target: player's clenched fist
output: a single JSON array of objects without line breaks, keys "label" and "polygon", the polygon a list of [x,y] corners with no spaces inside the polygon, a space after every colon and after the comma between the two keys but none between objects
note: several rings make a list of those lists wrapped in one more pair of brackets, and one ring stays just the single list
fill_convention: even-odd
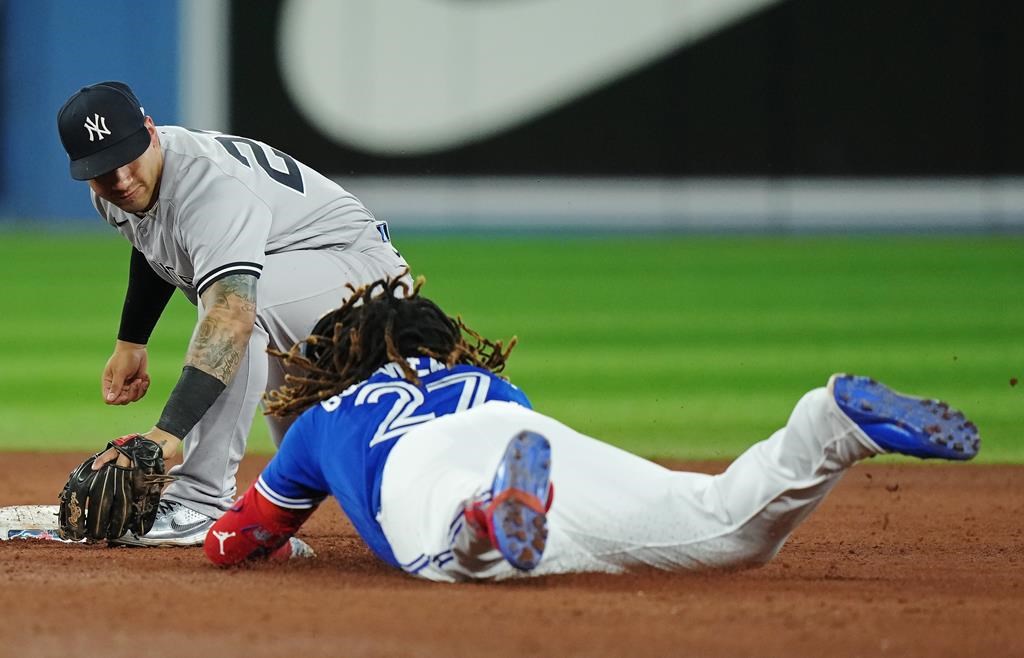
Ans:
[{"label": "player's clenched fist", "polygon": [[103,397],[106,404],[113,405],[125,405],[136,401],[144,397],[150,385],[150,378],[148,374],[148,354],[145,346],[118,340],[113,355],[108,361],[104,370],[101,384]]}]

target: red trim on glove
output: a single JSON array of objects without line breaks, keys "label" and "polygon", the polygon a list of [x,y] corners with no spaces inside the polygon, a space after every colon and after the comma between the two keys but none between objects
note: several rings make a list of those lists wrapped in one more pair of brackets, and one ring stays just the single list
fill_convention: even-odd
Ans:
[{"label": "red trim on glove", "polygon": [[235,565],[249,559],[265,558],[281,548],[313,512],[315,508],[295,510],[280,507],[270,502],[252,486],[211,528],[204,543],[204,552],[211,561],[219,566]]},{"label": "red trim on glove", "polygon": [[118,446],[122,446],[129,441],[137,437],[146,438],[139,434],[135,433],[125,435],[113,440],[111,443]]}]

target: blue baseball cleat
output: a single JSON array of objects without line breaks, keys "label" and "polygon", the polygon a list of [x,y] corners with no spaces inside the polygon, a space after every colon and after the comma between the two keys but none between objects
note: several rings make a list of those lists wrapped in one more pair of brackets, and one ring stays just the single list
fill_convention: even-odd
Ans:
[{"label": "blue baseball cleat", "polygon": [[547,538],[547,514],[553,499],[553,488],[550,483],[551,452],[548,440],[540,434],[529,431],[522,431],[510,440],[493,479],[489,500],[480,500],[470,503],[465,510],[465,515],[470,524],[479,535],[487,534],[491,543],[514,568],[528,572],[537,567],[543,555]]},{"label": "blue baseball cleat", "polygon": [[898,393],[868,377],[839,374],[830,378],[829,387],[842,411],[851,419],[883,450],[923,458],[936,458],[954,460],[969,460],[979,452],[980,443],[977,426],[965,417],[963,413],[940,401],[915,397]]}]

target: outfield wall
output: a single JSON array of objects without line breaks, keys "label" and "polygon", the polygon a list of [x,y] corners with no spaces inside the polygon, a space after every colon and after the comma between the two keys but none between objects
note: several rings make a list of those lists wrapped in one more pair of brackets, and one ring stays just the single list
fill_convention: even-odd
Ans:
[{"label": "outfield wall", "polygon": [[56,128],[56,115],[63,101],[80,86],[109,79],[129,80],[147,109],[171,122],[180,120],[178,66],[179,23],[177,3],[154,0],[9,0],[0,4],[0,137],[4,143],[0,155],[0,217],[46,220],[89,216],[93,213],[85,184],[71,180]]},{"label": "outfield wall", "polygon": [[469,3],[459,0],[97,0],[87,4],[66,0],[0,0],[0,222],[85,222],[92,214],[84,184],[71,182],[53,122],[59,104],[79,85],[113,77],[129,81],[157,122],[230,131],[266,140],[337,179],[397,225],[420,228],[784,231],[845,229],[1002,231],[1024,229],[1024,137],[1015,122],[1024,112],[1024,81],[1016,72],[1024,46],[1009,30],[1024,23],[1024,8],[997,0],[930,7],[926,13],[915,0],[634,0],[552,0],[517,3]]},{"label": "outfield wall", "polygon": [[1024,230],[1024,178],[927,179],[833,179],[695,178],[677,179],[473,177],[421,177],[341,178],[337,181],[355,191],[377,216],[390,220],[398,230],[424,230],[577,231],[666,232],[679,231],[707,233],[726,232],[783,233],[854,231],[865,232],[1019,232]]}]

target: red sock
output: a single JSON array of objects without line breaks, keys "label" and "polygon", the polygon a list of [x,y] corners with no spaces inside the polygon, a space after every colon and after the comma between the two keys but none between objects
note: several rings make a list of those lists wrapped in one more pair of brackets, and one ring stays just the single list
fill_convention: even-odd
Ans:
[{"label": "red sock", "polygon": [[[500,501],[492,500],[485,504],[469,500],[464,504],[463,513],[468,526],[474,533],[477,539],[491,538],[493,545],[493,533],[491,521],[493,510]],[[545,513],[550,511],[554,497],[554,488],[553,483],[549,483],[547,498],[543,504]]]}]

